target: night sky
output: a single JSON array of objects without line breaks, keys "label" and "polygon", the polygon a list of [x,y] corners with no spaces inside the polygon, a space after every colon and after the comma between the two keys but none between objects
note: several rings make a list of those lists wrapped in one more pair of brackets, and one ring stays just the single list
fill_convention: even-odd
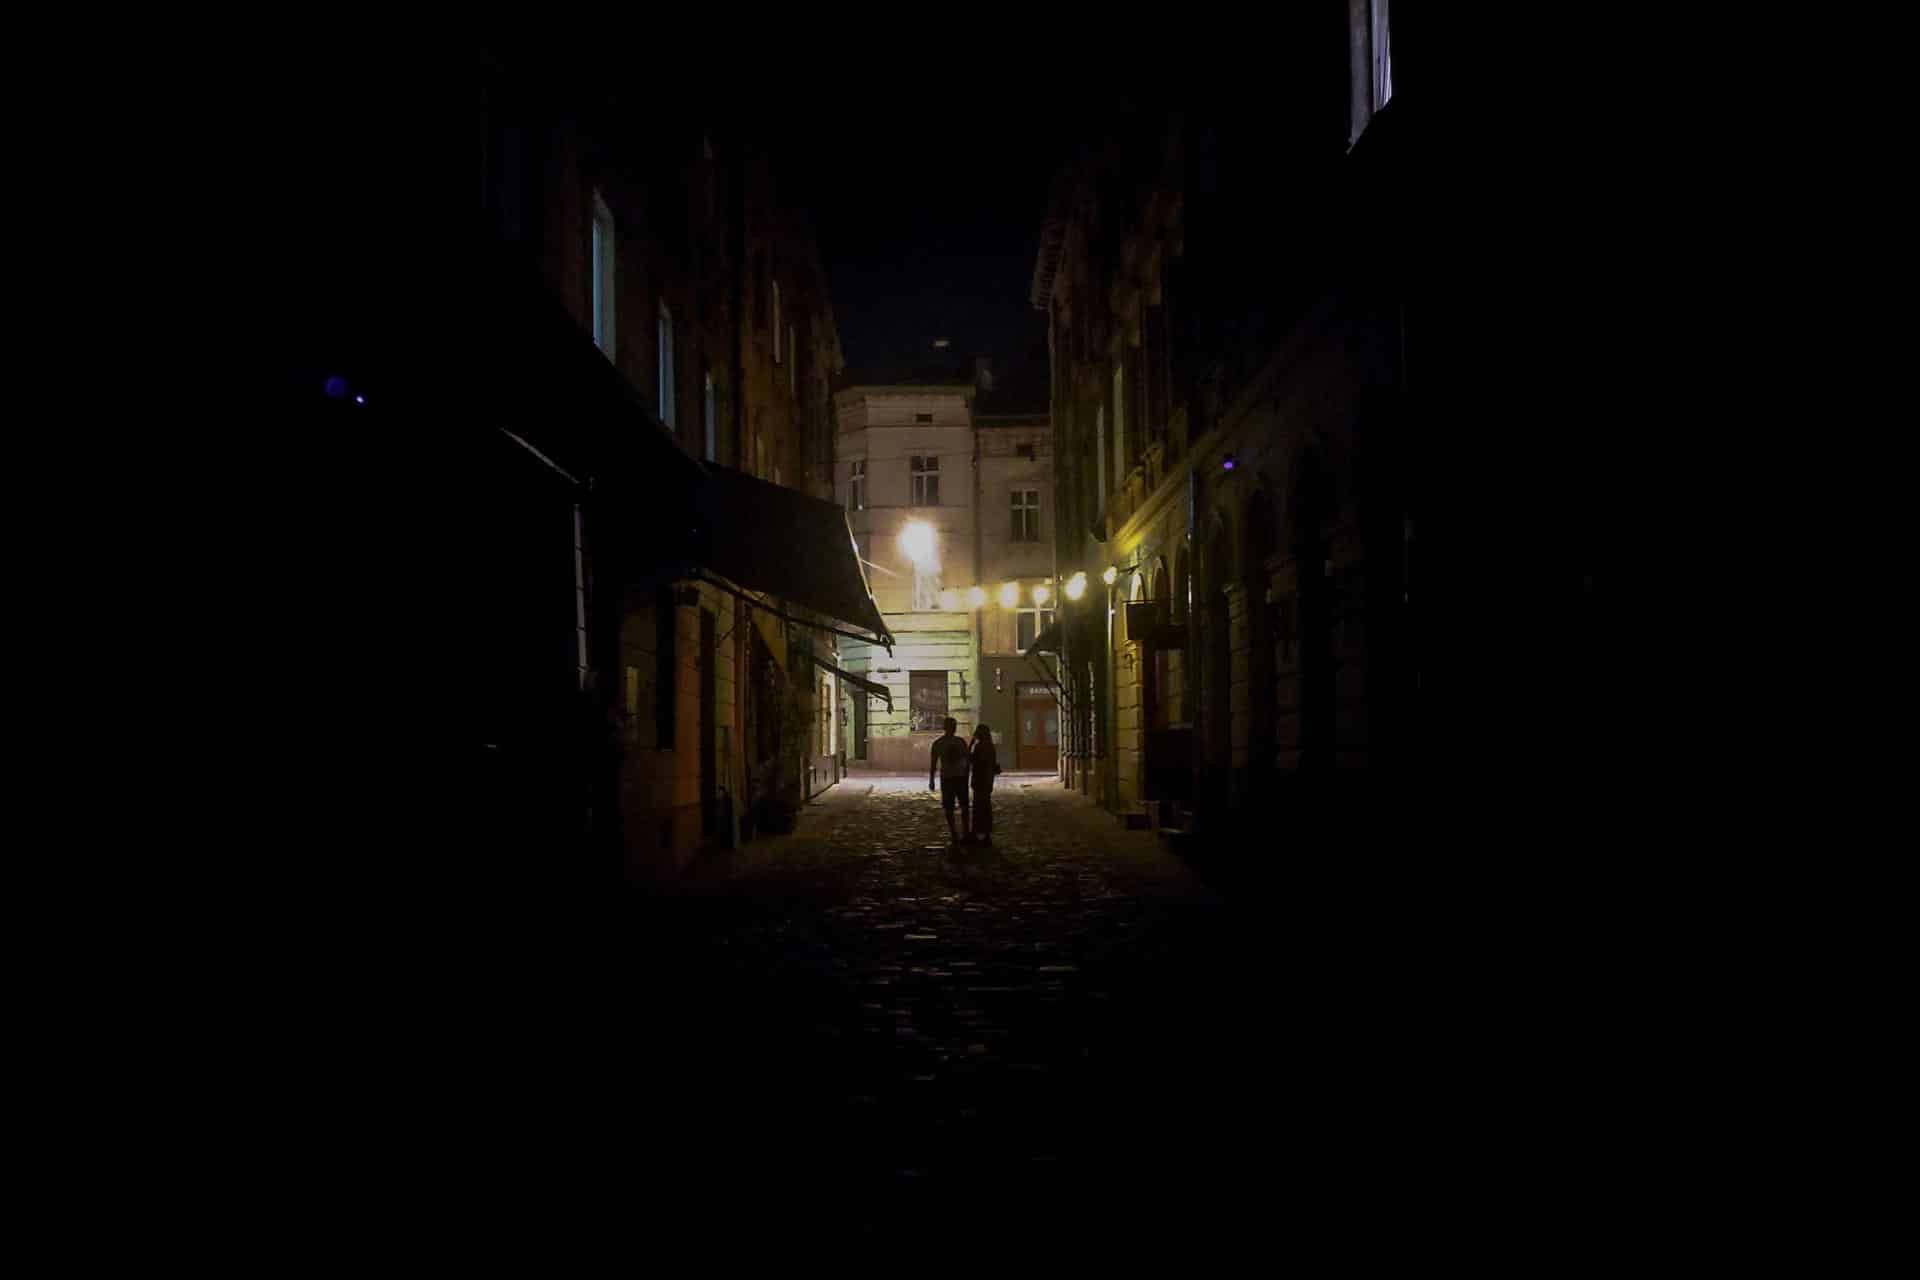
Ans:
[{"label": "night sky", "polygon": [[[964,125],[939,118],[939,107],[925,102],[881,109],[870,97],[832,104],[845,129],[826,132],[845,141],[793,148],[782,158],[785,180],[796,200],[810,211],[827,268],[849,373],[900,378],[933,361],[969,368],[974,355],[988,355],[1002,384],[1029,361],[1044,360],[1046,317],[1029,303],[1030,284],[1051,177],[1074,148],[1074,117],[1044,116],[1033,107],[968,107]],[[946,354],[931,347],[941,336],[952,342]]]}]

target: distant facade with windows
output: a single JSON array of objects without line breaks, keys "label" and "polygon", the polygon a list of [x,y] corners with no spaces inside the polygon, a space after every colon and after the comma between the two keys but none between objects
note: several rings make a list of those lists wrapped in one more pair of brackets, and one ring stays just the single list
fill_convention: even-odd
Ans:
[{"label": "distant facade with windows", "polygon": [[[1052,669],[1022,656],[1052,621],[1052,611],[1035,605],[1034,587],[1053,589],[1051,433],[1045,408],[1022,414],[980,412],[995,407],[990,378],[851,385],[836,394],[835,483],[884,616],[897,641],[893,654],[843,643],[849,670],[885,685],[894,693],[891,714],[878,704],[855,708],[847,733],[849,756],[886,769],[925,769],[931,744],[950,715],[967,737],[983,721],[994,729],[1004,767],[1014,768],[1019,695],[1029,702],[1035,742],[1025,767],[1054,768],[1047,733],[1057,734],[1057,714],[1050,719]],[[1017,604],[1005,606],[999,597],[1009,582],[1017,586]],[[925,531],[902,538],[915,525]]]}]

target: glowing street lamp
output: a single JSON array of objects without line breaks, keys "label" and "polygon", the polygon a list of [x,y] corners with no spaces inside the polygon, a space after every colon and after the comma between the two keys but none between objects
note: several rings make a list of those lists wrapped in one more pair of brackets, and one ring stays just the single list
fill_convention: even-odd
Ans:
[{"label": "glowing street lamp", "polygon": [[1019,588],[1017,582],[1009,582],[1002,585],[999,594],[999,602],[1002,607],[1010,609],[1015,607],[1019,600]]},{"label": "glowing street lamp", "polygon": [[1083,572],[1076,572],[1065,583],[1063,589],[1067,599],[1076,601],[1082,598],[1086,590],[1087,584],[1087,575]]},{"label": "glowing street lamp", "polygon": [[1115,584],[1118,574],[1118,567],[1109,565],[1102,574],[1102,580],[1106,585],[1111,586]]},{"label": "glowing street lamp", "polygon": [[937,563],[936,541],[933,528],[924,521],[910,521],[903,529],[899,539],[902,550],[911,562],[922,568],[930,568]]},{"label": "glowing street lamp", "polygon": [[1035,586],[1032,593],[1035,605],[1044,607],[1048,602],[1051,596],[1051,590],[1045,583]]},{"label": "glowing street lamp", "polygon": [[968,593],[968,603],[970,608],[982,608],[987,602],[988,597],[985,590],[979,586],[973,586]]}]

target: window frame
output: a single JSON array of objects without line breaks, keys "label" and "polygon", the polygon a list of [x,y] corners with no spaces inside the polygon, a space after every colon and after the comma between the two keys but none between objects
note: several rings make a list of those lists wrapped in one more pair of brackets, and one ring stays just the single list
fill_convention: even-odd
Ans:
[{"label": "window frame", "polygon": [[1011,490],[1010,506],[1013,527],[1011,541],[1028,544],[1038,544],[1042,539],[1040,512],[1040,490],[1036,487],[1022,487]]},{"label": "window frame", "polygon": [[[1024,655],[1028,649],[1056,620],[1055,609],[1040,607],[1024,607],[1014,610],[1014,643],[1016,652]],[[1033,627],[1032,633],[1023,644],[1021,638],[1021,624],[1030,615],[1032,619]]]},{"label": "window frame", "polygon": [[940,507],[940,459],[938,454],[915,454],[910,456],[910,505],[918,507]]},{"label": "window frame", "polygon": [[709,462],[717,462],[717,399],[715,380],[710,370],[703,377],[703,437],[704,459]]},{"label": "window frame", "polygon": [[611,210],[596,187],[592,192],[590,243],[590,317],[594,343],[609,361],[615,361],[617,349],[617,233]]},{"label": "window frame", "polygon": [[676,407],[674,331],[671,309],[664,297],[659,300],[657,320],[657,365],[658,413],[661,424],[671,432],[676,428]]}]

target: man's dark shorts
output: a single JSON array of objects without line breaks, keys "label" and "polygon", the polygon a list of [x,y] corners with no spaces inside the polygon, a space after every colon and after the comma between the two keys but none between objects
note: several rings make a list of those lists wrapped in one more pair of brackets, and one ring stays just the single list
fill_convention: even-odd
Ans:
[{"label": "man's dark shorts", "polygon": [[963,811],[971,809],[968,793],[968,779],[964,776],[958,777],[941,777],[941,795],[943,811],[950,812],[954,809],[956,800]]}]

